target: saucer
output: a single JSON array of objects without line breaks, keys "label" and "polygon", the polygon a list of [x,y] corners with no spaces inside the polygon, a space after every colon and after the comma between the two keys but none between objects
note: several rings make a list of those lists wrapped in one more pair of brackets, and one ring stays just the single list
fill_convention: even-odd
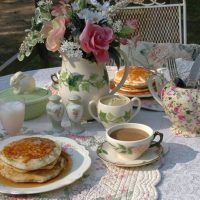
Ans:
[{"label": "saucer", "polygon": [[104,161],[108,162],[117,166],[124,167],[136,167],[146,165],[154,162],[160,159],[162,155],[163,151],[163,147],[161,146],[157,147],[157,146],[150,148],[140,157],[138,159],[132,160],[122,158],[121,159],[119,155],[108,142],[102,142],[104,143],[100,144],[96,151],[98,156]]}]

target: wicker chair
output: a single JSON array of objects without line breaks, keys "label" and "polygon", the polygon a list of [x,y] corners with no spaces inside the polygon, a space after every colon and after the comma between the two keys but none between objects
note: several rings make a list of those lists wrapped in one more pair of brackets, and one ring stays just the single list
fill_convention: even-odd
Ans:
[{"label": "wicker chair", "polygon": [[144,41],[159,43],[181,43],[187,44],[186,25],[186,4],[185,0],[147,0],[149,1],[141,0],[132,0],[133,3],[125,8],[119,10],[118,14],[114,18],[114,20],[120,19],[124,24],[128,20],[133,19],[137,19],[139,26],[139,31],[141,40]]}]

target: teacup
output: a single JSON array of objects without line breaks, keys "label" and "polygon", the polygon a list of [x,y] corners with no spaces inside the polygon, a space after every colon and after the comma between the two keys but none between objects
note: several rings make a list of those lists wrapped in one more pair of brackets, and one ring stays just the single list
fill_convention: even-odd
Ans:
[{"label": "teacup", "polygon": [[[181,135],[189,137],[200,136],[200,94],[198,89],[184,88],[177,87],[172,81],[168,81],[163,87],[159,96],[156,90],[152,86],[151,88],[152,82],[149,82],[149,88],[152,95],[155,99],[163,108],[165,112],[168,116],[172,124],[172,129],[177,135]],[[162,78],[158,76],[154,76],[153,79],[157,81]]]},{"label": "teacup", "polygon": [[[131,120],[140,110],[141,106],[141,102],[139,98],[135,97],[131,99],[122,95],[108,95],[100,98],[96,101],[90,101],[88,107],[89,112],[94,119],[103,124],[105,128],[121,123],[127,122]],[[137,107],[135,111],[133,111],[133,106],[134,102],[137,102]],[[93,110],[94,104],[97,109],[97,115],[95,115]]]},{"label": "teacup", "polygon": [[[106,131],[106,140],[114,149],[117,153],[118,156],[122,159],[129,159],[133,160],[139,158],[147,149],[152,147],[155,146],[159,146],[163,139],[163,134],[158,132],[154,132],[151,127],[148,126],[143,124],[133,123],[126,123],[122,124],[116,125],[110,128]],[[159,141],[154,141],[154,138],[158,136],[159,137]]]}]

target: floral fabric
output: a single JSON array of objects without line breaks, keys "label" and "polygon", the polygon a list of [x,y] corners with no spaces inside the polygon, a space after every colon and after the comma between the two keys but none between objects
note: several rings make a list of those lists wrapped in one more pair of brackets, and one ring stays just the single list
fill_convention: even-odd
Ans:
[{"label": "floral fabric", "polygon": [[168,43],[158,43],[144,42],[140,42],[135,46],[133,42],[130,39],[129,42],[127,46],[123,45],[121,45],[121,49],[127,54],[128,58],[129,65],[138,65],[153,69],[161,68],[162,67],[166,67],[166,58],[170,57],[171,56],[177,58],[182,58],[188,60],[194,60],[200,52],[200,45],[194,44],[188,44]]}]

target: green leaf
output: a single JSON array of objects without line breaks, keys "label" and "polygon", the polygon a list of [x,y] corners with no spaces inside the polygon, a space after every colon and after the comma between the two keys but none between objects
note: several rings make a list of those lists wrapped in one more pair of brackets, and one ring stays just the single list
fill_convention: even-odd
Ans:
[{"label": "green leaf", "polygon": [[107,113],[106,114],[106,118],[108,121],[112,121],[114,117],[115,119],[115,116],[110,112],[109,112]]},{"label": "green leaf", "polygon": [[127,148],[123,145],[119,144],[118,145],[121,149],[125,150]]},{"label": "green leaf", "polygon": [[93,73],[93,74],[90,75],[89,80],[93,81],[97,79],[98,75]]},{"label": "green leaf", "polygon": [[105,83],[104,81],[100,80],[99,80],[94,83],[95,87],[97,87],[99,89],[103,87]]},{"label": "green leaf", "polygon": [[117,33],[116,33],[118,37],[127,37],[125,36],[129,35],[133,33],[133,29],[128,26],[123,26],[125,27],[122,27],[121,31]]},{"label": "green leaf", "polygon": [[87,0],[80,0],[79,3],[79,5],[81,9],[82,10],[87,7]]},{"label": "green leaf", "polygon": [[85,91],[89,92],[89,90],[90,84],[87,82],[82,82],[84,83],[80,83],[82,84],[80,85],[83,91]]},{"label": "green leaf", "polygon": [[71,74],[68,79],[67,81],[69,86],[69,90],[72,91],[72,90],[77,91],[79,91],[79,85],[84,76],[79,74]]},{"label": "green leaf", "polygon": [[107,123],[108,122],[106,118],[106,113],[105,113],[101,111],[100,111],[98,115],[98,116],[100,119],[102,121]]},{"label": "green leaf", "polygon": [[131,148],[127,148],[127,150],[128,154],[132,154],[132,149]]},{"label": "green leaf", "polygon": [[108,154],[108,152],[102,149],[102,151],[104,154]]},{"label": "green leaf", "polygon": [[116,66],[117,64],[118,70],[120,67],[120,55],[118,51],[113,47],[111,46],[108,51],[109,53],[110,58],[112,58],[115,62]]},{"label": "green leaf", "polygon": [[128,120],[129,120],[131,115],[131,111],[125,111],[124,119],[127,121]]},{"label": "green leaf", "polygon": [[115,40],[113,40],[110,45],[110,46],[115,47],[119,47],[120,46],[120,42]]}]

